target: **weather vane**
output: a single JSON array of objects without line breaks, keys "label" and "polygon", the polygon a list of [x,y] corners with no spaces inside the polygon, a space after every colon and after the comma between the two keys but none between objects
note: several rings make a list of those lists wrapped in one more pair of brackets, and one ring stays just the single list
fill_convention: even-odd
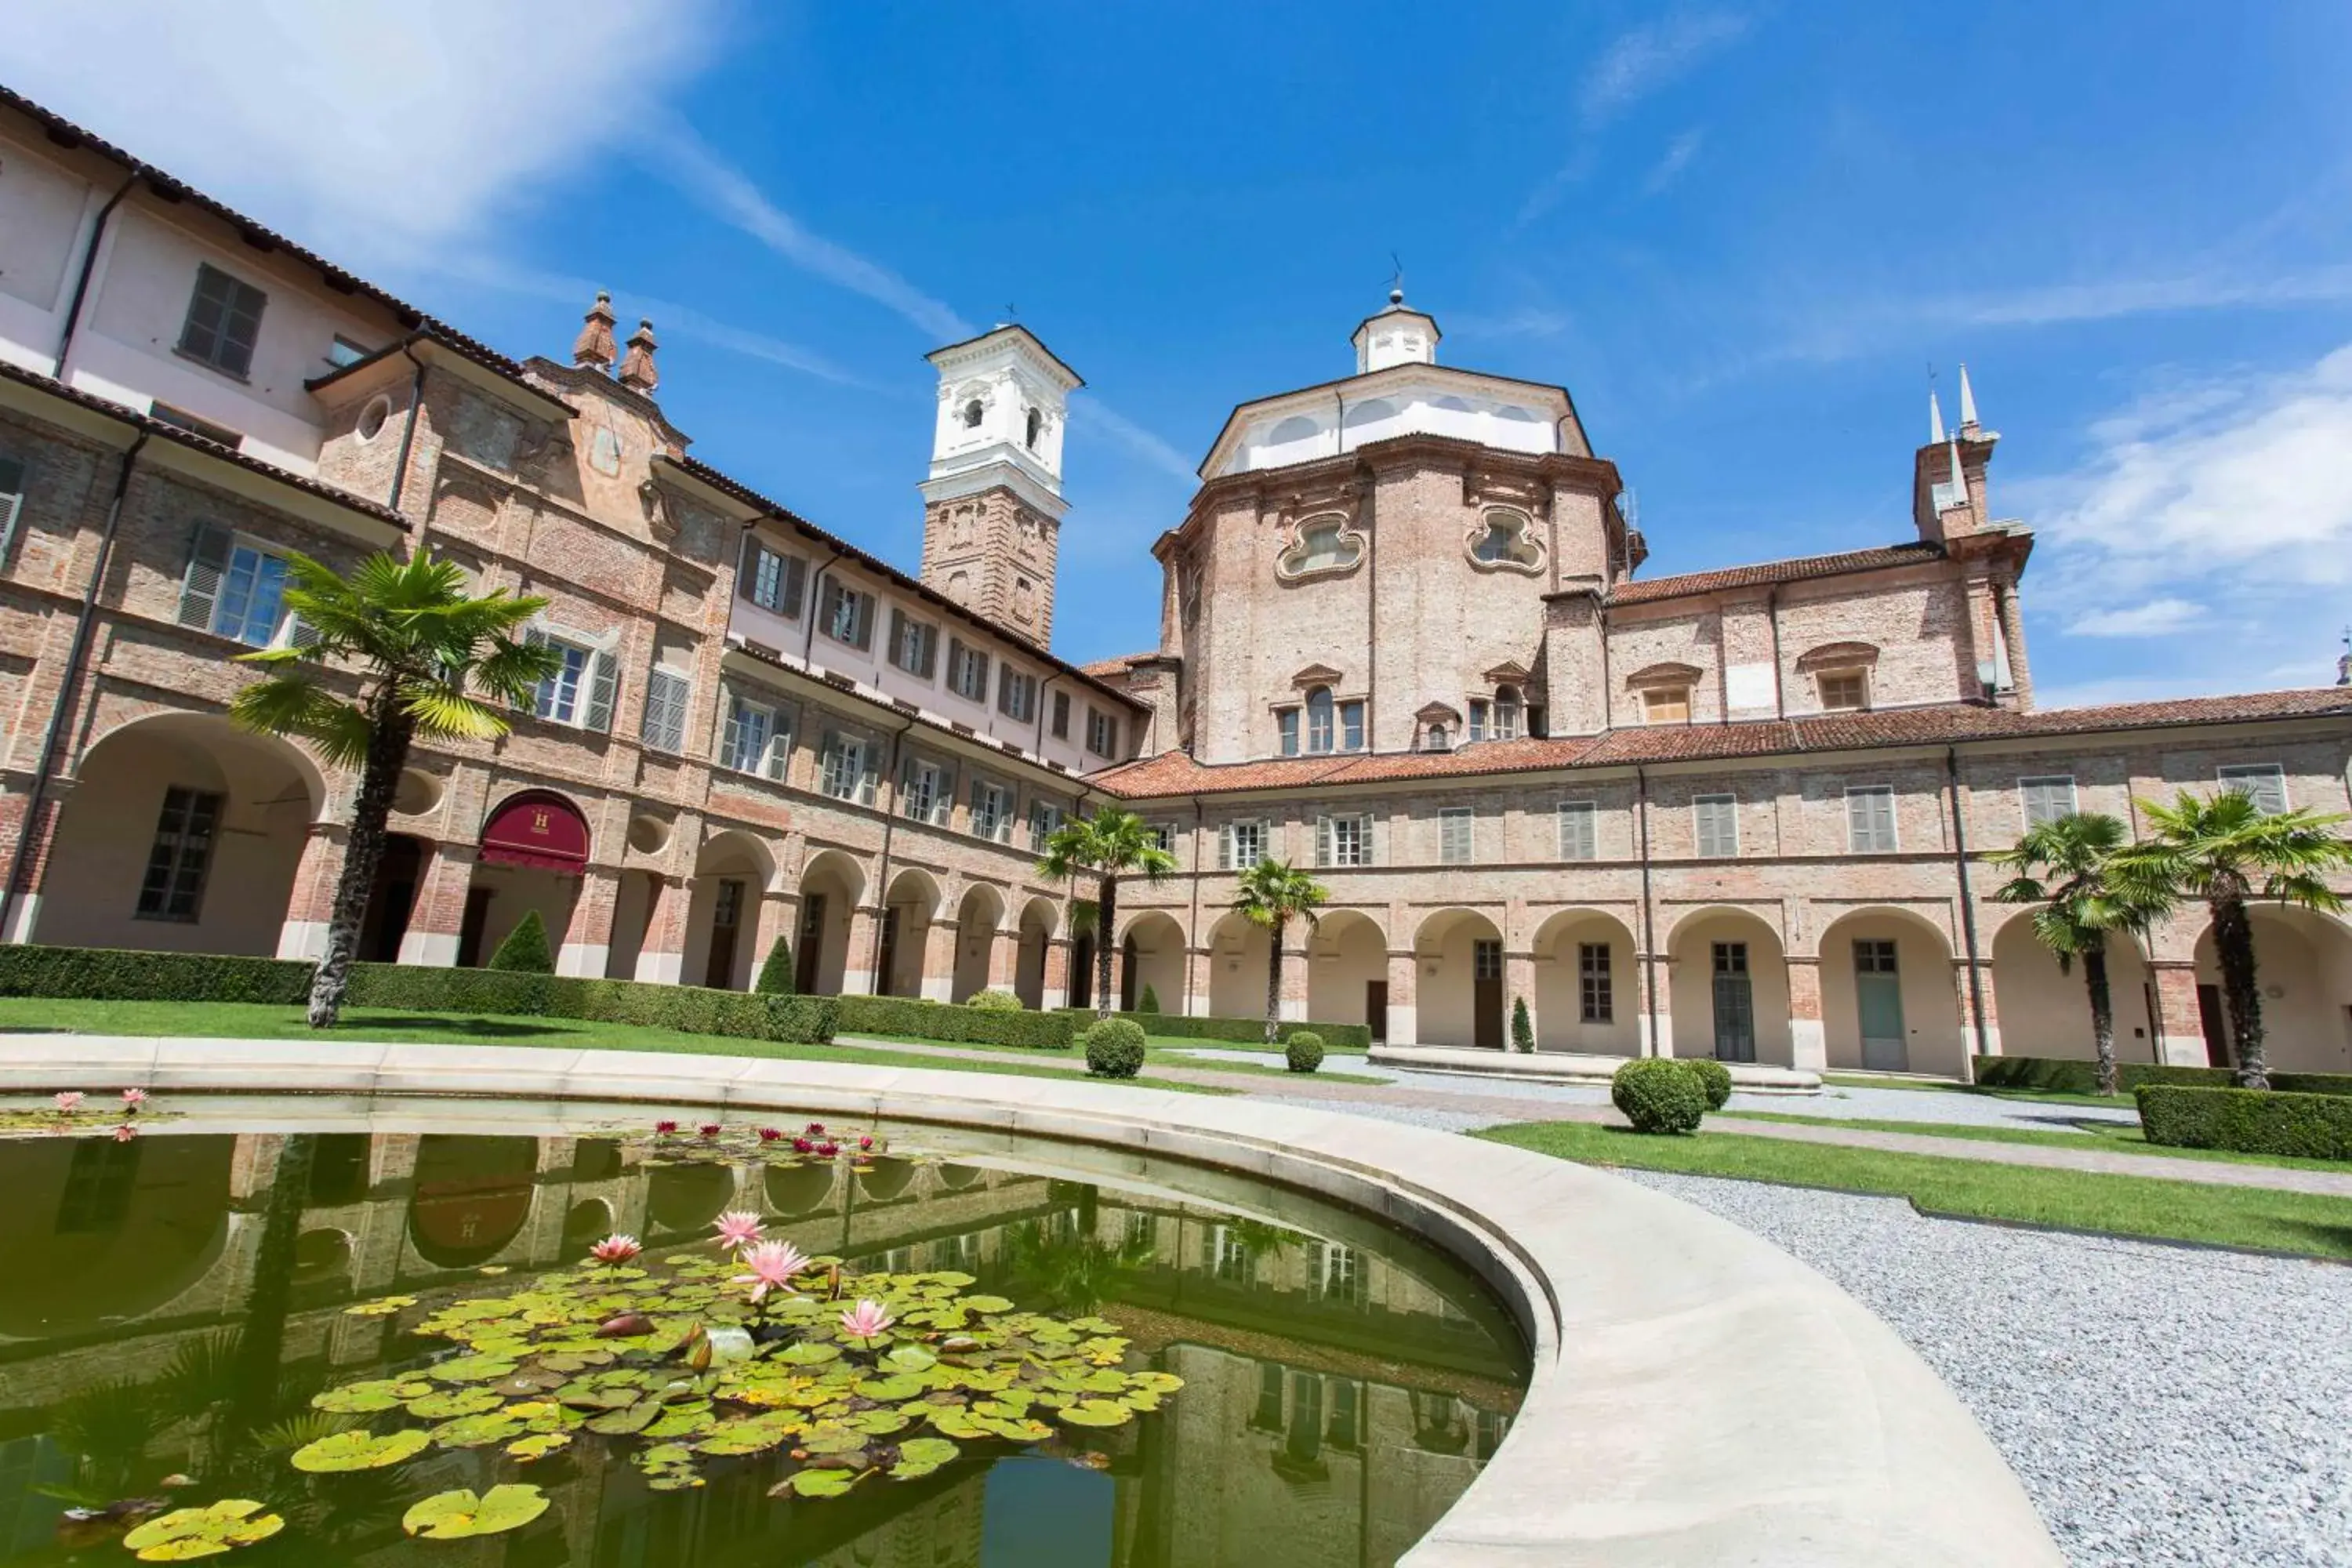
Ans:
[{"label": "weather vane", "polygon": [[1391,292],[1401,294],[1402,290],[1402,263],[1396,252],[1391,250],[1392,272],[1390,284]]}]

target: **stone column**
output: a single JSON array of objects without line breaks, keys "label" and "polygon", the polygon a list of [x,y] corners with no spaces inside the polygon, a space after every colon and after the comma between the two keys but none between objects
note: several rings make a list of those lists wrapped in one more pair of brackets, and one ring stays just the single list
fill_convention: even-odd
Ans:
[{"label": "stone column", "polygon": [[593,978],[604,977],[618,897],[618,870],[613,867],[587,867],[558,953],[556,973],[561,975]]},{"label": "stone column", "polygon": [[1307,998],[1310,985],[1309,953],[1302,939],[1296,946],[1285,944],[1277,1017],[1283,1022],[1302,1022],[1307,1018]]},{"label": "stone column", "polygon": [[986,985],[991,990],[1016,991],[1021,944],[1017,929],[1010,930],[992,928],[986,933],[989,949]]},{"label": "stone column", "polygon": [[1183,1011],[1190,1016],[1211,1016],[1211,1000],[1213,980],[1213,948],[1209,946],[1187,947],[1184,951],[1187,976],[1186,994],[1183,1003]]},{"label": "stone column", "polygon": [[649,879],[647,924],[636,961],[634,979],[643,983],[676,984],[680,982],[693,885],[689,879],[656,875]]},{"label": "stone column", "polygon": [[[1671,1058],[1677,1055],[1671,1012],[1672,963],[1666,955],[1658,955],[1653,963],[1646,955],[1636,953],[1634,962],[1639,1046],[1642,1055]],[[1652,1005],[1654,997],[1654,1019]]]},{"label": "stone column", "polygon": [[409,923],[398,954],[401,963],[446,967],[456,963],[467,895],[479,854],[477,844],[436,843],[423,866]]},{"label": "stone column", "polygon": [[1046,940],[1040,1000],[1041,1010],[1054,1010],[1067,1005],[1070,992],[1070,942],[1066,937],[1056,935]]},{"label": "stone column", "polygon": [[1790,955],[1784,960],[1788,984],[1792,1067],[1800,1070],[1826,1071],[1826,1044],[1822,1015],[1820,961],[1817,955]]},{"label": "stone column", "polygon": [[1963,1040],[1964,1064],[1963,1081],[1973,1081],[1974,1073],[1968,1062],[1979,1049],[1977,1026],[1980,1000],[1983,1054],[1996,1056],[2002,1054],[1992,967],[1989,960],[1980,960],[1973,965],[1963,956],[1953,961],[1952,969]]},{"label": "stone column", "polygon": [[314,960],[324,957],[327,933],[346,857],[349,832],[341,824],[316,823],[309,827],[289,899],[276,955],[280,959]]},{"label": "stone column", "polygon": [[16,865],[15,893],[7,931],[0,933],[0,940],[17,944],[30,941],[37,923],[47,870],[62,805],[70,790],[68,781],[53,781],[34,822],[26,823],[29,796],[21,786],[0,796],[0,852],[22,837],[25,845]]},{"label": "stone column", "polygon": [[1388,960],[1387,1045],[1410,1046],[1417,1043],[1416,983],[1418,957],[1410,946],[1402,950],[1391,950]]},{"label": "stone column", "polygon": [[2157,959],[2148,963],[2157,992],[2160,1037],[2158,1046],[2163,1061],[2168,1065],[2208,1066],[2210,1052],[2205,1039],[2201,1011],[2198,1004],[2195,965],[2192,961]]},{"label": "stone column", "polygon": [[925,935],[921,973],[917,993],[922,999],[942,1003],[951,1001],[960,952],[961,939],[960,921],[935,919],[930,922]]},{"label": "stone column", "polygon": [[843,994],[872,994],[877,991],[877,977],[874,970],[877,955],[875,945],[881,914],[878,908],[861,905],[851,911],[841,986]]}]

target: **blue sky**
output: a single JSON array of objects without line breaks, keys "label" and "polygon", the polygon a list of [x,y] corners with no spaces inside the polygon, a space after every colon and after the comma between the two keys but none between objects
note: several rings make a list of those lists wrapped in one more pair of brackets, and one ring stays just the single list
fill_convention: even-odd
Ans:
[{"label": "blue sky", "polygon": [[1398,253],[1412,299],[1440,320],[1447,362],[1561,384],[1637,494],[1654,574],[1908,538],[1909,450],[1925,437],[1927,374],[1968,361],[1999,448],[1994,509],[2038,530],[2026,590],[2032,651],[2044,704],[2327,682],[2352,606],[2352,7],[2330,4],[1607,5],[1160,6],[532,3],[96,0],[22,16],[0,40],[0,78],[514,353],[564,355],[591,288],[661,332],[664,405],[707,459],[912,569],[932,398],[927,349],[1017,313],[1088,379],[1070,436],[1056,650],[1087,659],[1150,642],[1159,586],[1148,543],[1181,517],[1196,463],[1234,403],[1346,374],[1349,330],[1379,302]]}]

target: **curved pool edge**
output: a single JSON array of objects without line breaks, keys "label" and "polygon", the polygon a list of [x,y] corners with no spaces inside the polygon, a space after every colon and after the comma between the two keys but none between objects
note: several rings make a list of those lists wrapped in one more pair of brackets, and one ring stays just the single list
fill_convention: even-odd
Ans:
[{"label": "curved pool edge", "polygon": [[1403,1560],[1412,1568],[1453,1564],[2055,1564],[2063,1561],[2014,1475],[1952,1392],[1883,1321],[1811,1268],[1727,1221],[1599,1171],[1487,1142],[1260,1100],[1215,1098],[1055,1079],[733,1057],[555,1048],[16,1035],[0,1058],[0,1091],[142,1085],[154,1091],[480,1095],[526,1100],[624,1100],[780,1110],[941,1123],[1129,1150],[1267,1178],[1410,1225],[1486,1279],[1518,1321],[1531,1350],[1530,1386],[1507,1438],[1466,1492]]}]

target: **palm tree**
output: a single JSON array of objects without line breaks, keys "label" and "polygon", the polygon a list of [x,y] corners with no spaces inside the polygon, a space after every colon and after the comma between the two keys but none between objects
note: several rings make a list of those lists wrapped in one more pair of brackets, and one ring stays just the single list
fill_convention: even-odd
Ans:
[{"label": "palm tree", "polygon": [[1998,902],[2042,905],[2031,918],[2035,935],[2055,958],[2062,974],[2070,973],[2074,958],[2082,960],[2094,1030],[2098,1094],[2112,1095],[2117,1092],[2113,1005],[2107,965],[2107,944],[2111,931],[2141,932],[2169,911],[2173,899],[2166,889],[2140,879],[2109,876],[2110,862],[2129,840],[2126,824],[2109,814],[2077,812],[2032,826],[2011,849],[1991,856],[1991,863],[2017,873],[1992,895]]},{"label": "palm tree", "polygon": [[1270,932],[1265,1040],[1270,1046],[1277,1041],[1284,933],[1291,919],[1304,919],[1311,931],[1318,922],[1317,911],[1328,899],[1328,889],[1291,864],[1267,857],[1240,874],[1233,910]]},{"label": "palm tree", "polygon": [[2206,799],[2183,789],[2169,806],[2147,800],[2137,803],[2156,829],[2149,837],[2116,856],[2116,875],[2135,878],[2206,904],[2211,921],[2229,1026],[2236,1044],[2238,1084],[2267,1089],[2268,1080],[2249,903],[2266,900],[2330,912],[2343,910],[2347,900],[2323,879],[2327,874],[2352,868],[2352,843],[2329,830],[2346,816],[2324,816],[2303,808],[2265,815],[2248,793],[2235,788]]},{"label": "palm tree", "polygon": [[1113,1010],[1111,989],[1112,951],[1116,930],[1117,887],[1120,876],[1138,873],[1155,885],[1178,869],[1175,858],[1160,847],[1156,832],[1134,813],[1107,805],[1091,816],[1070,820],[1049,835],[1036,868],[1041,876],[1060,880],[1088,873],[1097,879],[1095,922],[1097,932],[1097,1016],[1108,1018]]},{"label": "palm tree", "polygon": [[[498,592],[472,597],[460,567],[421,551],[405,560],[383,552],[362,561],[347,580],[305,555],[290,553],[285,603],[310,635],[305,646],[269,648],[238,657],[271,668],[270,675],[240,691],[229,709],[232,720],[258,732],[309,740],[329,762],[361,772],[345,857],[328,924],[326,952],[317,970],[309,1003],[309,1022],[315,1029],[332,1026],[340,1012],[395,790],[414,740],[488,740],[507,733],[508,721],[478,692],[514,707],[532,701],[539,683],[557,671],[556,655],[516,637],[547,601]],[[360,677],[356,696],[341,696],[320,683],[323,664],[341,660]]]}]

